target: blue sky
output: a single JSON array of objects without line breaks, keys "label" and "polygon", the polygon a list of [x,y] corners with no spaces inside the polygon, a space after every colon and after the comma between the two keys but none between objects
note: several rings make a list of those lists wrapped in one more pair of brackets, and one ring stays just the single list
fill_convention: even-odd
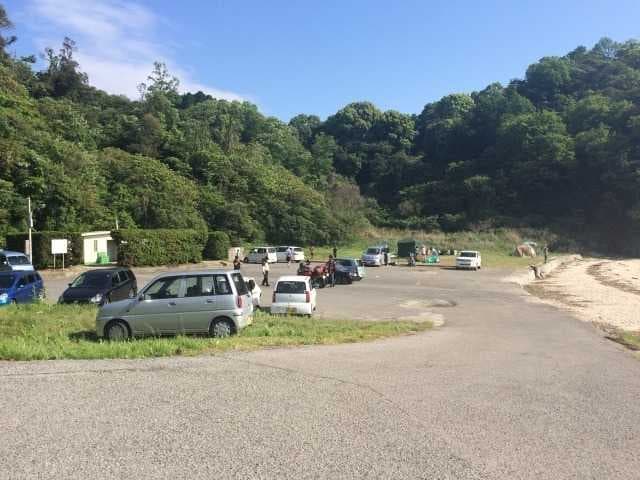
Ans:
[{"label": "blue sky", "polygon": [[527,66],[544,56],[562,55],[579,45],[591,46],[604,35],[619,41],[640,37],[640,0],[536,0],[432,1],[326,0],[322,1],[194,0],[1,0],[15,24],[19,41],[12,50],[19,55],[41,52],[45,46],[58,46],[66,34],[78,42],[78,59],[93,84],[108,91],[136,97],[136,86],[150,71],[154,60],[164,61],[181,80],[183,90],[203,90],[222,98],[251,100],[265,113],[286,120],[298,113],[317,114],[323,118],[352,101],[368,100],[383,108],[418,114],[424,105],[452,92],[471,92],[497,80],[503,83],[523,76]]}]

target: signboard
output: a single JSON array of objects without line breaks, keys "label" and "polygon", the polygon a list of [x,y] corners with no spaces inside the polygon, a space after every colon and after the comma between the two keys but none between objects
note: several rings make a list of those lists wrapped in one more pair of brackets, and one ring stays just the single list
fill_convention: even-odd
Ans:
[{"label": "signboard", "polygon": [[63,255],[68,253],[68,240],[66,239],[52,239],[51,242],[51,253],[54,255],[59,254],[63,254]]}]

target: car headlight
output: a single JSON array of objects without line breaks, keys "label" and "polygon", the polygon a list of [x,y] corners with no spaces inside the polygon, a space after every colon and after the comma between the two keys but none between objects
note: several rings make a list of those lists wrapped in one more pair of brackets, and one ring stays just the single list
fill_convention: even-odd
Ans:
[{"label": "car headlight", "polygon": [[0,304],[3,304],[8,303],[8,295],[7,293],[3,293],[1,294],[0,295]]},{"label": "car headlight", "polygon": [[98,304],[102,302],[103,298],[103,294],[101,293],[97,293],[95,296],[90,299],[90,302],[96,304]]}]

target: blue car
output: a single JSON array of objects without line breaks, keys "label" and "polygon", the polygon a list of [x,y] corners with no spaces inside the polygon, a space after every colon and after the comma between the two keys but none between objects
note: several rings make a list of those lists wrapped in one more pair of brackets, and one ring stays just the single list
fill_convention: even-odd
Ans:
[{"label": "blue car", "polygon": [[17,303],[27,303],[35,301],[42,297],[44,293],[44,285],[41,277],[36,271],[2,271],[0,274],[0,306]]}]

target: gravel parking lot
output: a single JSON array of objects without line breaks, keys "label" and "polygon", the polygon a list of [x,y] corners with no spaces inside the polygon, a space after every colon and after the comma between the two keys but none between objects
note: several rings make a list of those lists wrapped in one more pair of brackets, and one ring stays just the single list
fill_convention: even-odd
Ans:
[{"label": "gravel parking lot", "polygon": [[[393,267],[370,269],[364,282],[320,291],[320,315],[347,318],[443,318],[445,326],[426,333],[367,343],[334,346],[275,349],[190,358],[96,361],[0,362],[0,478],[312,478],[567,479],[571,478],[634,479],[640,470],[640,435],[636,426],[640,423],[640,363],[621,347],[601,337],[597,330],[552,307],[532,300],[520,287],[500,282],[505,271],[460,272],[446,269]],[[272,269],[273,278],[289,270],[280,264]],[[251,266],[244,272],[257,276],[257,267]]]}]

